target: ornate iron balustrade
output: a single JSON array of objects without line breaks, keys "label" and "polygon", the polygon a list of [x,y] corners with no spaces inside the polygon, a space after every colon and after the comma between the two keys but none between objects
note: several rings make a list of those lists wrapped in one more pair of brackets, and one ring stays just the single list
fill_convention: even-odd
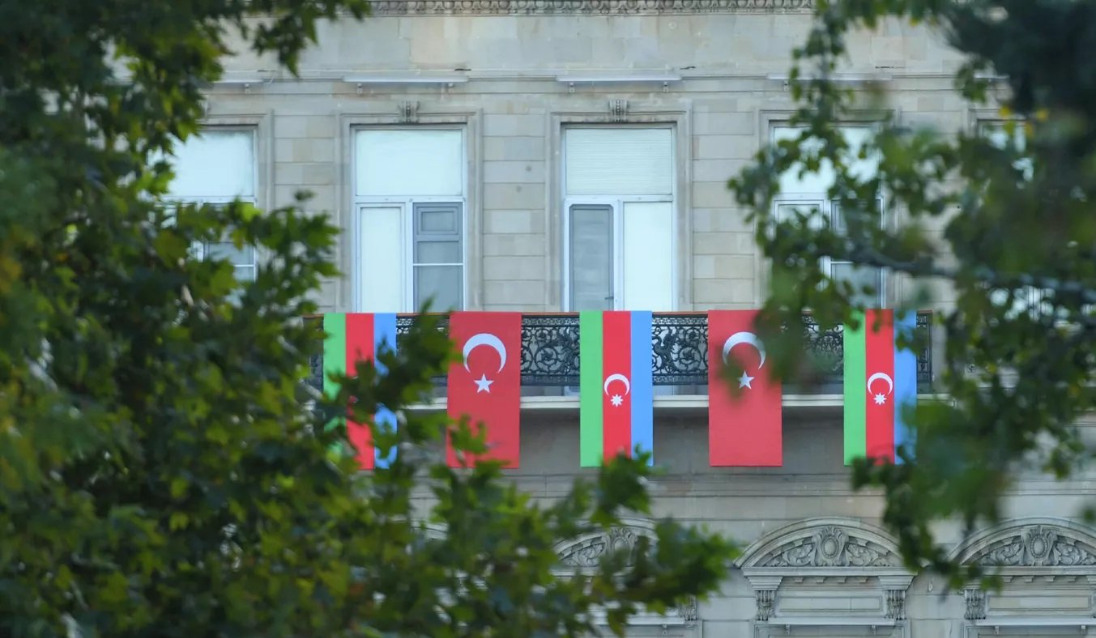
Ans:
[{"label": "ornate iron balustrade", "polygon": [[[577,386],[579,382],[579,318],[577,314],[525,314],[522,320],[521,369],[523,386]],[[708,347],[707,316],[703,313],[655,313],[652,324],[653,380],[656,386],[700,386],[708,383]],[[814,387],[824,389],[841,383],[843,371],[843,332],[841,327],[824,331],[809,315],[804,317],[804,342],[822,377]],[[932,366],[931,349],[928,345],[917,357],[918,387],[924,393],[932,384]],[[322,388],[323,375],[322,354],[311,358],[309,383],[318,389]],[[414,317],[405,314],[397,319],[397,342],[411,327]],[[917,331],[928,331],[931,320],[931,312],[920,312],[917,317]]]}]

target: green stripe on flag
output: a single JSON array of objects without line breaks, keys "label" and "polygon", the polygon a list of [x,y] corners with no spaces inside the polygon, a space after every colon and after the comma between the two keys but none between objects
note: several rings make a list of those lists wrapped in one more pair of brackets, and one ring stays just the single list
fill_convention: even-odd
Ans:
[{"label": "green stripe on flag", "polygon": [[580,466],[585,467],[599,467],[603,460],[603,404],[602,393],[603,349],[603,330],[602,313],[598,311],[584,311],[579,313],[580,363]]},{"label": "green stripe on flag", "polygon": [[866,407],[865,394],[866,372],[866,344],[865,319],[861,315],[859,328],[855,330],[846,325],[844,329],[843,340],[844,396],[844,461],[847,466],[854,458],[866,456]]},{"label": "green stripe on flag", "polygon": [[[339,392],[339,384],[330,378],[331,374],[340,375],[346,375],[346,314],[324,314],[323,323],[323,328],[326,334],[325,338],[323,355],[324,393],[328,398],[334,397]],[[340,419],[334,419],[326,425],[328,429],[339,424]]]}]

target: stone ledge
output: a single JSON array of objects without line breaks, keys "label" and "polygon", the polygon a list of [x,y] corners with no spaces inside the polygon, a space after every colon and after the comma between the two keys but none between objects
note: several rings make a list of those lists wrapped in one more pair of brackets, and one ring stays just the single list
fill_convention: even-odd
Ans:
[{"label": "stone ledge", "polygon": [[813,8],[813,0],[372,0],[371,5],[373,16],[444,15],[648,15],[757,12],[793,12],[808,11]]}]

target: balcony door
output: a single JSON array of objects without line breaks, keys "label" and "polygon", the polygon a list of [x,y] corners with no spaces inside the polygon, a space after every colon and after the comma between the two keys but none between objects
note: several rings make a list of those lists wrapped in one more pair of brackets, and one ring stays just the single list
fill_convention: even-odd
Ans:
[{"label": "balcony door", "polygon": [[569,128],[564,130],[564,228],[565,242],[564,305],[570,311],[615,309],[665,311],[673,310],[675,261],[673,130],[668,127],[604,127],[600,128]]}]

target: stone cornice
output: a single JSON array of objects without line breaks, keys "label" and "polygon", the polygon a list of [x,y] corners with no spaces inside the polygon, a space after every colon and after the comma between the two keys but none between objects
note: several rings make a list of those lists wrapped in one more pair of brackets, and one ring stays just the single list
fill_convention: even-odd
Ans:
[{"label": "stone cornice", "polygon": [[814,0],[372,0],[371,5],[373,16],[431,15],[642,15],[801,11],[811,10]]}]

